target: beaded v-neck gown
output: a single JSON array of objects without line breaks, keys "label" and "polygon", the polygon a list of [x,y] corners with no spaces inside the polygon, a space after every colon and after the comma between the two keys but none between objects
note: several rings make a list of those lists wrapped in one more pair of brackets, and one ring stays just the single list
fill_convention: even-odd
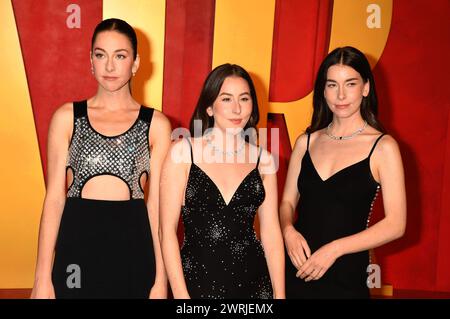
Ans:
[{"label": "beaded v-neck gown", "polygon": [[191,298],[223,299],[228,298],[259,298],[263,299],[272,298],[272,288],[266,261],[261,243],[257,238],[253,227],[254,219],[258,207],[264,202],[265,192],[261,177],[258,170],[258,165],[243,179],[229,203],[226,203],[218,187],[204,171],[194,163],[191,145],[191,157],[192,161],[185,194],[185,204],[182,208],[182,217],[185,231],[183,244],[181,250],[182,264],[189,294]]},{"label": "beaded v-neck gown", "polygon": [[[376,145],[383,135],[379,136],[375,142],[367,158],[339,171],[325,180],[320,177],[310,157],[309,148],[310,135],[308,135],[307,149],[303,158],[300,172],[297,183],[300,199],[298,209],[299,216],[294,226],[305,238],[312,253],[324,245],[334,240],[360,232],[367,228],[374,201],[380,188],[379,184],[373,178],[370,168],[370,158]],[[307,282],[295,276],[297,271],[286,252],[286,298],[369,298],[369,290],[367,284],[367,267],[369,263],[369,255],[368,250],[339,257],[335,262],[320,279]]]}]

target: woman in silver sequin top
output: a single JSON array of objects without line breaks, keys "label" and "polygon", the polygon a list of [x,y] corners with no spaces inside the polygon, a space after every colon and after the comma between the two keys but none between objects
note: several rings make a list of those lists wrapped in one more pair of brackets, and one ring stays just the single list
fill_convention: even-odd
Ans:
[{"label": "woman in silver sequin top", "polygon": [[91,60],[92,73],[98,83],[97,93],[88,100],[65,104],[56,110],[50,124],[48,139],[47,189],[41,220],[37,263],[32,298],[167,298],[167,282],[158,239],[159,219],[159,181],[161,166],[170,145],[170,123],[162,113],[139,104],[131,96],[130,81],[139,69],[140,59],[137,50],[137,39],[133,28],[124,21],[117,19],[108,19],[98,24],[92,37]]}]

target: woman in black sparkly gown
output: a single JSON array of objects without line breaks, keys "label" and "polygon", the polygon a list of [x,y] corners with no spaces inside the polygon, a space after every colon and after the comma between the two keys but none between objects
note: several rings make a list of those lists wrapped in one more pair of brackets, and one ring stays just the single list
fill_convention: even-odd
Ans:
[{"label": "woman in black sparkly gown", "polygon": [[[244,134],[254,129],[259,117],[256,95],[251,78],[244,69],[236,65],[225,64],[214,69],[206,80],[191,122],[191,132],[201,132],[200,137],[186,138],[174,143],[163,168],[161,187],[161,237],[164,260],[174,298],[284,298],[284,259],[282,238],[277,213],[277,191],[274,159],[269,153],[246,141]],[[180,253],[177,237],[177,228],[181,211],[184,227],[184,239]],[[253,226],[256,213],[259,218],[261,241],[257,238]]]},{"label": "woman in black sparkly gown", "polygon": [[[41,222],[36,276],[32,298],[165,298],[167,294],[167,283],[158,238],[158,217],[159,179],[162,163],[170,144],[170,124],[163,114],[153,109],[141,105],[132,98],[130,91],[130,80],[139,68],[136,34],[131,26],[119,19],[109,19],[102,22],[96,27],[92,40],[91,58],[93,74],[98,83],[98,93],[90,99],[61,106],[55,113],[50,124],[48,142],[48,171],[47,190]],[[150,192],[146,201],[144,196],[148,187]]]},{"label": "woman in black sparkly gown", "polygon": [[[311,124],[306,133],[297,139],[291,157],[283,196],[280,208],[280,216],[287,253],[286,264],[286,298],[369,298],[367,267],[370,263],[368,250],[398,238],[404,233],[406,218],[406,201],[402,162],[398,146],[393,137],[383,134],[384,130],[377,119],[377,100],[374,81],[369,64],[363,53],[352,47],[337,48],[325,58],[318,71],[313,100],[314,111]],[[369,228],[369,219],[373,204],[380,188],[383,192],[385,218]],[[298,202],[298,220],[294,219],[295,208]]]}]

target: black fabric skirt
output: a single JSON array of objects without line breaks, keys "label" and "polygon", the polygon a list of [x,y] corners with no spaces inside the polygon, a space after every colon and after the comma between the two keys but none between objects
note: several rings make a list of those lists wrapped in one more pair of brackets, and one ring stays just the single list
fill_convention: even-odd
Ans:
[{"label": "black fabric skirt", "polygon": [[148,298],[155,279],[155,258],[147,209],[143,199],[137,199],[121,201],[112,201],[85,199],[69,197],[66,201],[59,230],[56,246],[52,277],[56,298]]}]

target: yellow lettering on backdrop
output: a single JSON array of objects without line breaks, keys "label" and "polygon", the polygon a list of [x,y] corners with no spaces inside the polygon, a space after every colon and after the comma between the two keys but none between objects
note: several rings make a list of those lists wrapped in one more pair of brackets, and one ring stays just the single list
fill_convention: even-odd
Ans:
[{"label": "yellow lettering on backdrop", "polygon": [[268,96],[268,90],[270,82],[270,77],[272,46],[272,40],[274,20],[275,0],[248,0],[244,1],[238,0],[216,0],[214,31],[213,58],[213,67],[226,63],[231,63],[238,64],[244,67],[251,75],[258,93],[258,100],[261,114],[260,127],[266,127],[266,115],[269,109]]},{"label": "yellow lettering on backdrop", "polygon": [[0,95],[2,99],[2,104],[0,110],[0,148],[2,152],[0,159],[1,202],[0,215],[0,288],[27,288],[32,287],[34,280],[34,270],[36,258],[39,221],[45,192],[45,187],[35,126],[25,70],[11,1],[0,1],[0,20],[2,24],[0,31],[0,43],[6,48],[0,61]]},{"label": "yellow lettering on backdrop", "polygon": [[[361,0],[357,1],[339,0],[335,0],[333,10],[332,25],[330,43],[330,49],[341,46],[350,45],[355,46],[367,55],[372,68],[374,67],[381,56],[387,42],[392,18],[392,0]],[[380,28],[373,27],[368,18],[374,15],[373,11],[375,7],[380,7]]]},{"label": "yellow lettering on backdrop", "polygon": [[[213,67],[228,62],[240,64],[247,69],[255,80],[263,118],[264,120],[267,112],[278,113],[284,113],[291,144],[293,145],[297,136],[302,133],[309,124],[312,113],[312,92],[302,99],[291,102],[276,103],[268,101],[268,95],[270,80],[271,61],[275,0],[260,1],[256,0],[217,0],[216,5],[213,56]],[[362,1],[335,0],[334,2],[330,43],[330,51],[338,46],[353,45],[368,55],[372,68],[378,60],[385,46],[389,32],[392,15],[392,0]],[[366,24],[379,16],[373,16],[373,4],[380,6],[381,29]],[[265,127],[266,123],[262,122],[260,126]]]},{"label": "yellow lettering on backdrop", "polygon": [[120,0],[108,0],[103,2],[103,18],[105,19],[113,17],[123,19],[133,26],[137,33],[138,39],[138,52],[140,56],[140,68],[132,82],[132,90],[134,98],[139,102],[157,109],[161,110],[163,81],[164,51],[165,21],[165,10],[166,4],[164,0],[130,0],[126,1]]}]

